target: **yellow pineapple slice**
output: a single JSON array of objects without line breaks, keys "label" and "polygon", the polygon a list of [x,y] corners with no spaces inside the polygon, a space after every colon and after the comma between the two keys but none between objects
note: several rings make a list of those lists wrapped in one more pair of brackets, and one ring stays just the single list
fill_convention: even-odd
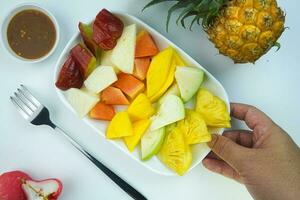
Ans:
[{"label": "yellow pineapple slice", "polygon": [[198,91],[196,99],[196,111],[202,115],[205,121],[208,126],[217,127],[222,127],[229,128],[231,127],[230,122],[230,117],[227,108],[226,104],[219,98],[207,90],[203,88],[202,88]]},{"label": "yellow pineapple slice", "polygon": [[184,175],[191,165],[192,161],[192,155],[191,151],[190,146],[185,143],[184,138],[182,131],[178,128],[177,127],[173,129],[172,128],[171,132],[167,133],[167,135],[158,156],[162,161],[164,163],[171,169],[175,171],[176,173],[180,175]]},{"label": "yellow pineapple slice", "polygon": [[183,133],[185,140],[187,144],[194,144],[207,142],[211,141],[211,135],[208,131],[207,126],[202,116],[198,113],[192,110],[186,109],[186,115],[185,119],[182,120],[177,123],[177,125],[181,130]]}]

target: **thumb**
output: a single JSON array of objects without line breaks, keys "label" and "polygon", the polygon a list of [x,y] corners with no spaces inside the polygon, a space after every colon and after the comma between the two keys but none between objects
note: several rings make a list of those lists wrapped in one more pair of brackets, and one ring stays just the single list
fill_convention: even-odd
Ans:
[{"label": "thumb", "polygon": [[208,145],[215,154],[217,155],[232,167],[237,170],[240,171],[242,167],[242,163],[244,163],[244,159],[247,159],[249,153],[249,149],[239,145],[228,138],[220,135],[213,134],[211,142],[208,143]]}]

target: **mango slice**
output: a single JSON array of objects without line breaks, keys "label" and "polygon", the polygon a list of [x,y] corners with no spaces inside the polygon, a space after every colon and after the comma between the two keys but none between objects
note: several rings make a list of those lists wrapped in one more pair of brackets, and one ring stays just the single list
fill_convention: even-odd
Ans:
[{"label": "mango slice", "polygon": [[159,91],[154,95],[150,97],[151,102],[155,102],[157,100],[163,95],[172,84],[174,80],[175,75],[176,63],[175,59],[173,59],[170,66],[169,73],[163,85]]},{"label": "mango slice", "polygon": [[160,91],[165,82],[168,77],[173,57],[174,52],[172,48],[170,47],[164,50],[153,57],[148,70],[147,75],[147,95],[149,98],[153,96],[159,91]]},{"label": "mango slice", "polygon": [[126,145],[130,152],[134,151],[135,148],[139,142],[141,138],[146,131],[150,125],[150,122],[152,122],[148,119],[143,119],[145,120],[140,120],[133,123],[133,134],[132,136],[124,137],[124,140]]},{"label": "mango slice", "polygon": [[198,113],[192,110],[186,109],[186,115],[185,119],[182,120],[177,123],[177,125],[181,130],[184,136],[185,140],[187,144],[195,144],[200,143],[207,142],[211,141],[211,135],[208,131],[206,124],[202,116]]},{"label": "mango slice", "polygon": [[166,137],[160,152],[159,153],[159,158],[170,168],[180,175],[184,175],[185,173],[189,168],[192,162],[192,155],[190,146],[185,143],[183,134],[181,130],[177,127],[176,127],[169,132]]},{"label": "mango slice", "polygon": [[167,90],[172,84],[174,81],[174,77],[176,66],[186,66],[186,64],[182,58],[180,56],[172,47],[168,47],[154,57],[153,58],[148,71],[147,76],[147,96],[150,98],[151,102],[154,102],[160,98]]},{"label": "mango slice", "polygon": [[147,96],[145,94],[141,93],[142,94],[139,94],[129,106],[127,111],[129,115],[132,120],[133,121],[134,121],[151,118],[150,117],[155,113],[155,110]]},{"label": "mango slice", "polygon": [[187,65],[183,59],[181,57],[175,50],[174,52],[174,58],[176,62],[176,65],[179,66],[187,66]]},{"label": "mango slice", "polygon": [[231,127],[230,120],[231,120],[226,104],[219,98],[207,90],[203,88],[202,88],[198,91],[196,101],[196,111],[202,115],[205,121],[208,126],[223,128],[229,128]]},{"label": "mango slice", "polygon": [[108,139],[112,139],[124,137],[133,135],[133,131],[132,124],[129,117],[128,113],[125,111],[123,111],[116,114],[110,123],[107,129],[106,136]]}]

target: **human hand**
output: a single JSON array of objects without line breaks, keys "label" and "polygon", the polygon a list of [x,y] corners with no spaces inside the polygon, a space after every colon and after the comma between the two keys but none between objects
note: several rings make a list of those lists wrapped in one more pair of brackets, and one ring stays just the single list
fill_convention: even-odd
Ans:
[{"label": "human hand", "polygon": [[212,151],[203,161],[203,164],[207,169],[238,181],[244,184],[252,196],[255,200],[299,200],[300,196],[300,150],[287,133],[272,121],[266,114],[252,106],[241,104],[231,104],[231,113],[232,117],[245,121],[247,125],[251,130],[236,130],[223,132],[223,136],[213,135],[213,139],[208,145]]}]

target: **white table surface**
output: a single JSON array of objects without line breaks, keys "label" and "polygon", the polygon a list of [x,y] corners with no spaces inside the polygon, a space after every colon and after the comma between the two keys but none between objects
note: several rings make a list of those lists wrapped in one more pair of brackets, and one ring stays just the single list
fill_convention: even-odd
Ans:
[{"label": "white table surface", "polygon": [[[234,65],[231,60],[219,55],[202,30],[195,26],[193,32],[177,27],[172,23],[169,34],[165,32],[165,20],[167,4],[154,7],[141,14],[141,9],[148,0],[88,0],[84,1],[74,0],[39,0],[38,2],[53,13],[59,22],[61,33],[61,40],[57,49],[53,55],[42,63],[34,64],[25,64],[14,59],[5,50],[3,45],[0,46],[0,162],[0,173],[7,171],[19,169],[28,172],[35,180],[54,176],[63,180],[64,188],[61,199],[65,200],[102,199],[131,199],[61,137],[48,127],[36,127],[23,120],[10,102],[9,97],[21,83],[25,84],[50,110],[54,120],[68,131],[84,146],[137,189],[150,199],[185,199],[236,200],[250,200],[251,198],[244,186],[221,176],[211,173],[200,164],[189,173],[182,177],[166,177],[158,175],[141,166],[136,162],[117,149],[81,121],[62,105],[55,92],[53,78],[54,67],[60,53],[67,42],[75,32],[79,21],[87,22],[94,17],[101,8],[125,12],[137,16],[153,27],[182,48],[215,76],[223,84],[229,95],[231,101],[253,104],[266,112],[291,135],[298,145],[300,144],[300,108],[299,104],[300,92],[300,66],[296,63],[300,57],[300,39],[299,13],[296,8],[300,6],[299,1],[293,0],[286,1],[279,0],[279,3],[287,13],[286,24],[289,28],[284,33],[280,40],[282,47],[277,53],[274,48],[256,64]],[[11,0],[1,1],[0,12],[0,23],[11,8],[24,1]],[[242,127],[244,124],[234,121],[234,127]]]}]

